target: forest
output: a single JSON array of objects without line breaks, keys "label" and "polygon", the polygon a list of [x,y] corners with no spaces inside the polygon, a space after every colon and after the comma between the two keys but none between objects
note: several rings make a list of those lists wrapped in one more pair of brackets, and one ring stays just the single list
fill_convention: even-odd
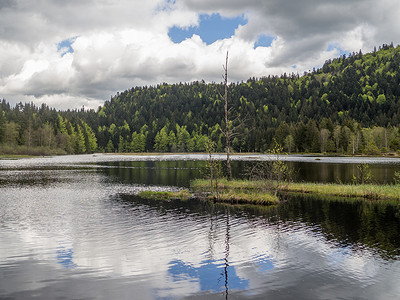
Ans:
[{"label": "forest", "polygon": [[[229,115],[229,126],[233,133],[231,144],[234,152],[266,152],[276,140],[289,153],[377,154],[400,152],[400,46],[384,45],[370,53],[351,53],[326,62],[321,68],[302,74],[285,74],[260,78],[251,78],[244,82],[231,83],[228,87]],[[76,110],[58,111],[43,104],[38,107],[31,103],[20,103],[12,107],[4,98],[0,104],[0,153],[44,155],[49,154],[72,154],[102,152],[205,152],[208,141],[215,141],[216,151],[225,151],[225,142],[222,130],[225,126],[223,93],[224,84],[198,82],[171,84],[165,83],[155,86],[133,87],[112,97],[96,110]]]}]

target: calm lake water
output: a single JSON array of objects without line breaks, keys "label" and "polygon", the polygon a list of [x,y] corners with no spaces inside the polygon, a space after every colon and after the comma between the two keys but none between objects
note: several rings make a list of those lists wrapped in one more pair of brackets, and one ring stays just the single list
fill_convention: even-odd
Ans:
[{"label": "calm lake water", "polygon": [[[0,299],[268,299],[400,299],[400,205],[334,201],[293,197],[274,207],[244,206],[236,207],[211,204],[194,199],[187,201],[154,201],[142,199],[136,194],[145,189],[174,190],[188,186],[190,179],[202,177],[205,155],[159,156],[82,155],[9,161],[0,161]],[[322,158],[293,156],[286,158],[292,166],[298,169],[298,180],[327,181],[349,181],[358,162],[369,162],[376,182],[392,182],[394,171],[400,170],[400,161],[395,159],[355,158]],[[247,166],[264,157],[255,156],[242,156],[234,161],[234,177],[243,177]]]}]

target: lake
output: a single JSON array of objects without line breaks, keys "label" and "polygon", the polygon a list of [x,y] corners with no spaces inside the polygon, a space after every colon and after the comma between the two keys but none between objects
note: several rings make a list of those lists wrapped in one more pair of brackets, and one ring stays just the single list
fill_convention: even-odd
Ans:
[{"label": "lake", "polygon": [[[142,199],[136,195],[143,190],[176,190],[188,187],[191,179],[204,176],[205,155],[111,155],[97,154],[0,161],[0,299],[256,299],[400,299],[400,205],[370,202],[324,200],[304,197],[293,197],[276,206],[224,206],[193,199],[186,201],[159,201]],[[297,180],[332,182],[350,182],[357,163],[369,163],[375,182],[393,182],[393,173],[400,170],[400,160],[395,158],[338,158],[298,156],[284,157],[297,172]],[[234,177],[245,177],[248,166],[266,158],[259,155],[234,156],[233,167]]]}]

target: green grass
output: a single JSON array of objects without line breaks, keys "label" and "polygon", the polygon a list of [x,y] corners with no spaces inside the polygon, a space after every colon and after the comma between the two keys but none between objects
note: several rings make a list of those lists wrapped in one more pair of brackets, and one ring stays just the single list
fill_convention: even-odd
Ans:
[{"label": "green grass", "polygon": [[[253,190],[260,189],[260,186],[266,182],[260,181],[240,180],[236,179],[229,181],[228,180],[224,178],[220,178],[219,180],[218,178],[218,189],[225,190],[232,190],[230,189],[239,190]],[[198,190],[201,189],[209,189],[210,187],[210,180],[206,179],[197,179],[191,182],[191,187]]]},{"label": "green grass", "polygon": [[210,181],[205,179],[197,179],[192,182],[191,186],[196,192],[205,193],[208,198],[217,202],[236,204],[246,204],[269,205],[279,204],[279,198],[269,191],[264,190],[260,190],[259,182],[255,181],[237,180],[228,181],[225,179],[219,179],[218,184],[218,193],[212,194],[210,187]]},{"label": "green grass", "polygon": [[291,183],[281,189],[286,192],[309,193],[323,195],[327,195],[340,197],[357,198],[361,198],[373,200],[400,200],[400,184],[391,185],[385,184],[386,185],[366,184],[333,184],[311,183]]},{"label": "green grass", "polygon": [[177,192],[167,191],[143,191],[138,194],[140,197],[148,199],[165,200],[175,200],[177,199],[182,200],[186,200],[188,199],[192,196],[190,192],[186,190],[182,190]]},{"label": "green grass", "polygon": [[[400,200],[400,184],[395,184],[391,185],[387,184],[383,185],[369,184],[340,184],[318,183],[286,183],[278,188],[280,192],[291,193],[297,193],[346,198],[354,198],[370,200]],[[222,178],[218,183],[218,190],[223,194],[229,195],[234,191],[235,194],[269,194],[277,188],[274,182],[268,181],[233,180],[232,181],[228,181]],[[199,191],[210,191],[210,184],[209,180],[203,179],[192,181],[192,189]]]}]

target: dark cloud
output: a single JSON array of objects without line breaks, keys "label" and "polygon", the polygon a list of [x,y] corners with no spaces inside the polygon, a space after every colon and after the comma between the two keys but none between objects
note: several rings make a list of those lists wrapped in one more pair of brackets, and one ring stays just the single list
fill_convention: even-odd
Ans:
[{"label": "dark cloud", "polygon": [[[373,29],[374,35],[371,31],[369,36],[361,34],[361,43],[367,48],[384,43],[388,43],[394,39],[399,42],[399,29],[394,26],[393,21],[400,12],[399,2],[395,0],[387,0],[380,2],[369,0],[356,0],[352,1],[338,0],[327,0],[323,1],[309,0],[298,1],[286,0],[255,0],[243,1],[205,0],[201,1],[191,0],[181,0],[182,4],[189,10],[210,12],[219,12],[223,14],[240,14],[244,12],[249,16],[249,23],[239,32],[239,36],[244,39],[254,41],[261,34],[265,34],[279,37],[285,41],[286,48],[279,53],[272,65],[280,65],[285,60],[292,61],[301,60],[305,57],[316,57],[327,48],[328,44],[334,41],[340,44],[342,37],[358,27]],[[360,43],[354,43],[354,49],[348,42],[345,46],[350,51],[357,51]],[[388,26],[384,24],[393,24]]]},{"label": "dark cloud", "polygon": [[11,8],[15,6],[16,4],[15,0],[4,0],[0,1],[0,10],[8,8]]}]

